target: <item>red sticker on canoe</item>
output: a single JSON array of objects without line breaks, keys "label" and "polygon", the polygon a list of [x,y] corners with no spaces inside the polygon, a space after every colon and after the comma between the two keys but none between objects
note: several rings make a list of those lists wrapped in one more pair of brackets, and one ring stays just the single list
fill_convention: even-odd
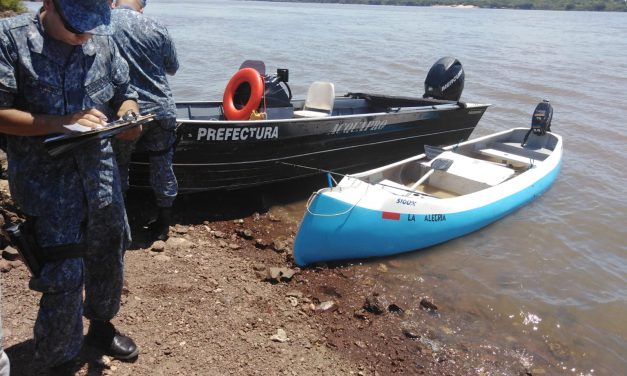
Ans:
[{"label": "red sticker on canoe", "polygon": [[399,220],[400,220],[400,213],[388,212],[382,212],[382,219]]}]

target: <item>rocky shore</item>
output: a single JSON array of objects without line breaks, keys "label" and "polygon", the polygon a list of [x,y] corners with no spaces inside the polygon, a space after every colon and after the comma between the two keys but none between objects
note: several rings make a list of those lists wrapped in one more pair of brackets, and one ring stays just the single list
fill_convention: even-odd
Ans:
[{"label": "rocky shore", "polygon": [[[126,257],[126,280],[121,311],[113,322],[124,332],[133,336],[141,348],[141,356],[133,364],[115,361],[88,347],[84,348],[76,368],[76,375],[383,375],[395,374],[422,375],[533,375],[550,373],[550,366],[529,359],[525,351],[502,350],[489,344],[476,345],[471,333],[461,333],[456,324],[456,314],[447,308],[447,302],[434,301],[431,296],[438,283],[425,278],[419,291],[413,291],[411,299],[395,296],[386,290],[386,284],[400,276],[387,271],[396,267],[394,259],[361,265],[338,264],[299,269],[292,262],[291,251],[297,224],[278,209],[227,219],[225,214],[203,213],[203,203],[215,195],[181,199],[177,209],[177,224],[172,227],[167,242],[149,242],[142,226],[147,212],[143,193],[129,197],[129,209],[135,240]],[[0,266],[2,282],[2,313],[5,348],[11,359],[13,376],[46,374],[32,359],[32,329],[37,312],[38,294],[28,289],[28,272],[13,248],[3,239]],[[17,220],[18,216],[8,194],[7,180],[0,180],[0,221]]]}]

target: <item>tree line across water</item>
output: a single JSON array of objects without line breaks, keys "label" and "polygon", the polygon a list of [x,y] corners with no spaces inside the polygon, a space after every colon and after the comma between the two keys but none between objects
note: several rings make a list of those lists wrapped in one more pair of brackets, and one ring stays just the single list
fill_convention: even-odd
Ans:
[{"label": "tree line across water", "polygon": [[[357,4],[384,5],[427,6],[451,6],[460,5],[475,6],[483,8],[531,9],[542,10],[567,10],[590,11],[627,11],[627,0],[468,0],[464,1],[456,0],[261,0],[265,1],[298,2],[321,3],[334,3]],[[10,11],[17,12],[25,11],[25,8],[21,0],[0,0],[0,12]]]},{"label": "tree line across water", "polygon": [[518,0],[468,0],[464,1],[456,0],[261,0],[265,1],[295,2],[312,3],[331,3],[354,4],[387,5],[426,6],[455,6],[459,5],[472,6],[483,8],[497,8],[516,9],[539,10],[564,10],[587,11],[627,11],[627,0]]}]

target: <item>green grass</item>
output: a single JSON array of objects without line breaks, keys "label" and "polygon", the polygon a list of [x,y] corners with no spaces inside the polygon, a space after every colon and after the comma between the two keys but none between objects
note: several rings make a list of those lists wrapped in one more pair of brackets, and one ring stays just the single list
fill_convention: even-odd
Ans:
[{"label": "green grass", "polygon": [[0,0],[0,11],[5,12],[5,11],[22,12],[26,11],[26,8],[22,2],[22,0]]}]

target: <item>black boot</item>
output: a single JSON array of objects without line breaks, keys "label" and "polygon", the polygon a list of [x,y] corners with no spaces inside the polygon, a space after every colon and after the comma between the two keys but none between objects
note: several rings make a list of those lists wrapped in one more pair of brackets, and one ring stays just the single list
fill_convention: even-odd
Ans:
[{"label": "black boot", "polygon": [[149,229],[153,238],[164,241],[168,239],[169,227],[171,221],[172,207],[158,207],[158,218],[154,221],[149,224]]},{"label": "black boot", "polygon": [[74,376],[76,369],[76,358],[71,360],[67,361],[56,366],[50,368],[49,376]]},{"label": "black boot", "polygon": [[139,353],[139,349],[131,338],[122,334],[108,321],[104,321],[92,320],[87,334],[84,341],[89,345],[93,346],[101,350],[106,354],[120,360],[130,360],[137,357]]}]

